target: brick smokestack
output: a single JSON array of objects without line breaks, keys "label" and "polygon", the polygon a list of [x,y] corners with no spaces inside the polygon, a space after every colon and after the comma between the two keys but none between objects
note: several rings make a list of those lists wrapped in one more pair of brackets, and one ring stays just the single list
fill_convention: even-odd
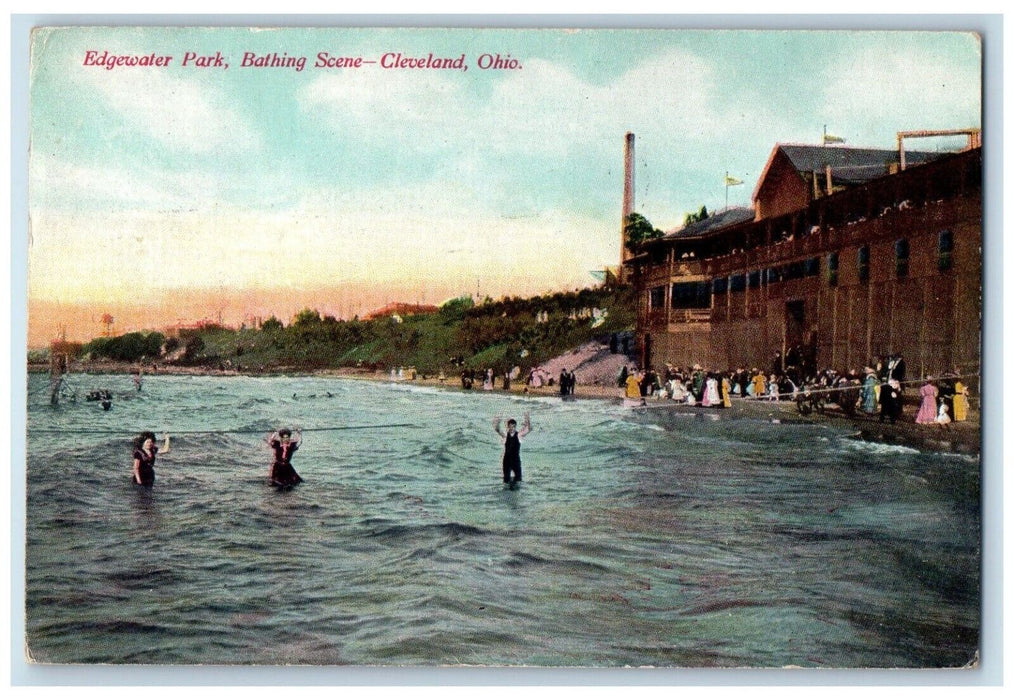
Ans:
[{"label": "brick smokestack", "polygon": [[625,272],[623,264],[629,256],[625,243],[625,229],[627,218],[634,210],[634,147],[635,135],[628,131],[625,135],[624,164],[624,183],[622,207],[621,234],[620,279],[625,279]]}]

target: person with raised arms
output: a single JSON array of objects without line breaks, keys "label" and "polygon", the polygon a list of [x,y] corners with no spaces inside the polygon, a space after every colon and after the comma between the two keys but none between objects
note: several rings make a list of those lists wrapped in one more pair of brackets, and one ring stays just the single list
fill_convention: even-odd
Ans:
[{"label": "person with raised arms", "polygon": [[302,482],[302,478],[296,472],[291,463],[292,455],[298,448],[301,442],[301,431],[297,426],[295,439],[293,439],[292,432],[289,428],[283,428],[271,434],[265,441],[274,453],[274,459],[269,474],[269,478],[271,485],[284,488],[290,488]]},{"label": "person with raised arms", "polygon": [[153,486],[155,479],[154,465],[156,456],[160,451],[163,455],[170,453],[170,439],[167,432],[164,443],[161,449],[155,444],[156,436],[152,431],[144,431],[135,438],[134,442],[132,482],[136,484],[148,488]]},{"label": "person with raised arms", "polygon": [[494,420],[494,430],[501,438],[504,445],[504,451],[502,463],[503,475],[503,481],[511,490],[515,489],[518,482],[522,481],[522,471],[520,453],[521,439],[531,431],[530,415],[526,412],[524,416],[524,421],[521,429],[517,431],[517,423],[515,419],[508,419],[506,424],[507,432],[501,432],[501,416],[496,416]]}]

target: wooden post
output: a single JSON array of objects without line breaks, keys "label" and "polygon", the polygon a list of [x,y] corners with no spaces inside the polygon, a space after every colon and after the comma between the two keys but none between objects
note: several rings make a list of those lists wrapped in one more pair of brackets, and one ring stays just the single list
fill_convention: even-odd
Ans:
[{"label": "wooden post", "polygon": [[830,367],[837,367],[838,341],[838,303],[839,289],[837,285],[833,288],[832,297],[832,342],[830,363]]},{"label": "wooden post", "polygon": [[66,370],[67,364],[67,358],[66,354],[58,352],[58,347],[55,342],[51,344],[50,353],[50,401],[51,405],[58,405],[63,376]]},{"label": "wooden post", "polygon": [[[927,316],[929,311],[927,302],[928,292],[929,276],[927,275],[923,278],[921,312],[920,345],[919,349],[920,355],[920,377],[927,377],[926,366],[926,344],[928,332],[928,321]],[[934,371],[938,372],[950,368],[936,368]]]},{"label": "wooden post", "polygon": [[[861,360],[864,363],[868,361],[872,354],[873,316],[873,282],[868,277],[866,285],[867,289],[866,331],[866,345],[865,358]],[[872,256],[872,246],[871,248],[871,258]]]}]

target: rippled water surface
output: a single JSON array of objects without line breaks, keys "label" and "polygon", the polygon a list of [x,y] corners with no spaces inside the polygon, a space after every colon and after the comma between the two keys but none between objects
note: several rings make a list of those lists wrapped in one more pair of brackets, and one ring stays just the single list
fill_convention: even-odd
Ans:
[{"label": "rippled water surface", "polygon": [[[71,376],[77,389],[110,388],[116,394],[112,411],[84,401],[49,407],[42,375],[29,378],[26,631],[31,655],[36,661],[64,663],[236,663],[428,665],[445,664],[726,667],[932,667],[965,665],[977,650],[979,622],[979,465],[976,459],[856,442],[828,427],[771,423],[704,413],[633,412],[607,402],[513,397],[338,379],[148,376],[137,395],[128,377]],[[407,423],[410,427],[307,432],[293,463],[306,482],[290,492],[277,492],[265,482],[270,459],[263,435],[281,424],[320,428]],[[529,410],[535,428],[522,445],[525,485],[513,492],[500,484],[500,444],[490,425],[494,414],[519,418]],[[148,493],[130,484],[132,433],[142,429],[173,433],[173,454],[157,459],[155,487]],[[254,431],[209,435],[210,430]]]}]

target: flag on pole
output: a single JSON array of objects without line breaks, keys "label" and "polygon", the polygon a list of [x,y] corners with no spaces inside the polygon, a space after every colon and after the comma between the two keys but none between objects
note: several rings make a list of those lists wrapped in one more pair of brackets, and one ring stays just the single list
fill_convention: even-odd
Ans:
[{"label": "flag on pole", "polygon": [[734,177],[730,177],[727,173],[724,180],[725,187],[734,186],[743,184],[743,181]]},{"label": "flag on pole", "polygon": [[826,123],[823,128],[822,146],[833,143],[845,143],[845,139],[841,137],[835,136],[827,133]]}]

